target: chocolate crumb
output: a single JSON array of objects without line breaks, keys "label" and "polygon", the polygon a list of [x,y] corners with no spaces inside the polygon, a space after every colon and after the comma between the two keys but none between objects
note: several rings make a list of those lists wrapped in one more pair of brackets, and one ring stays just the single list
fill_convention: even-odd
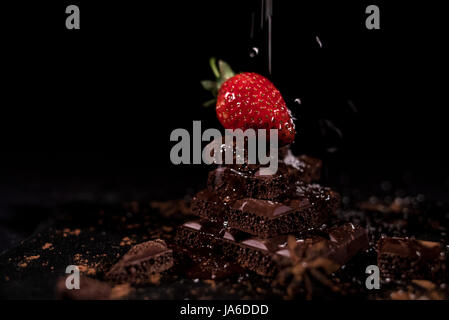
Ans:
[{"label": "chocolate crumb", "polygon": [[58,299],[81,300],[106,300],[110,299],[112,291],[111,287],[106,283],[90,278],[81,276],[80,279],[80,289],[68,289],[66,285],[66,278],[62,278],[57,282],[56,289],[56,295]]},{"label": "chocolate crumb", "polygon": [[53,246],[52,243],[47,243],[49,242],[45,243],[42,247],[43,250],[45,250],[49,249]]},{"label": "chocolate crumb", "polygon": [[110,299],[115,300],[123,299],[124,298],[128,296],[133,290],[133,288],[127,283],[123,284],[115,285],[111,290]]},{"label": "chocolate crumb", "polygon": [[28,266],[28,263],[34,260],[36,260],[40,258],[40,255],[37,255],[33,256],[26,256],[25,255],[24,260],[23,260],[17,265],[21,268],[24,268]]}]

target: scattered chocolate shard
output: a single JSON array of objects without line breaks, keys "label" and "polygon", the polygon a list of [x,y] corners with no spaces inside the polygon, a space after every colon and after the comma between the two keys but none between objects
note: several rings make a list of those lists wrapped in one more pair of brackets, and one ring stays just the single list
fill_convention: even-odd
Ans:
[{"label": "scattered chocolate shard", "polygon": [[116,263],[106,275],[106,278],[118,282],[126,282],[135,284],[139,284],[151,282],[152,275],[165,271],[173,266],[173,259],[172,250],[168,249],[166,243],[162,240],[158,239],[158,240],[149,241],[135,245]]},{"label": "scattered chocolate shard", "polygon": [[378,246],[378,264],[382,279],[407,280],[411,279],[426,280],[433,280],[442,279],[446,270],[445,261],[445,254],[440,243],[407,238],[387,237],[379,239]]}]

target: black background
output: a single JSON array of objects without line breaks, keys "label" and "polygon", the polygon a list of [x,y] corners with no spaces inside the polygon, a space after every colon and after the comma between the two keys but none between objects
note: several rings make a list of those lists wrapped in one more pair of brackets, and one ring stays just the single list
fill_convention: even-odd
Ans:
[{"label": "black background", "polygon": [[[193,120],[202,120],[203,128],[220,127],[213,108],[205,109],[200,105],[211,97],[200,87],[200,80],[214,77],[208,66],[209,57],[216,56],[230,62],[235,70],[259,72],[269,77],[281,91],[297,120],[298,133],[294,149],[324,158],[326,166],[325,182],[337,188],[349,187],[362,190],[377,189],[385,180],[409,193],[421,192],[443,200],[449,188],[446,148],[447,68],[446,29],[443,9],[438,2],[372,1],[274,1],[272,74],[267,74],[265,45],[266,33],[259,28],[260,1],[175,1],[153,2],[123,1],[51,1],[7,2],[1,6],[2,60],[2,82],[0,184],[0,207],[3,224],[20,215],[34,225],[41,218],[29,206],[51,207],[65,201],[123,201],[141,197],[152,199],[173,199],[195,190],[205,183],[207,168],[203,166],[175,166],[170,163],[170,132],[179,126],[191,130]],[[81,30],[66,30],[65,25],[65,6],[78,3],[81,13]],[[380,7],[381,30],[365,29],[365,7],[374,3]],[[320,128],[324,120],[331,121],[342,134],[342,139],[329,127]],[[255,11],[254,38],[250,37],[251,15]],[[261,48],[259,56],[250,58],[251,47]],[[323,45],[321,49],[316,39],[317,35]],[[300,106],[293,101],[301,98]]]}]

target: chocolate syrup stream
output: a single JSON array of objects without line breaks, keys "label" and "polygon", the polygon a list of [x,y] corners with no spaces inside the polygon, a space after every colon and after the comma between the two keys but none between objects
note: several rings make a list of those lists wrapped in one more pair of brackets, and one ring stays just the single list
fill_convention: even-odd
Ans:
[{"label": "chocolate syrup stream", "polygon": [[255,39],[257,35],[262,34],[262,40],[260,44],[251,46],[250,57],[254,58],[259,55],[260,51],[263,50],[263,56],[267,58],[266,65],[267,71],[270,76],[272,73],[272,28],[273,6],[273,0],[260,0],[259,24],[259,29],[257,32],[255,29],[256,21],[256,13],[257,9],[251,13],[251,19],[250,38],[252,42],[256,42]]}]

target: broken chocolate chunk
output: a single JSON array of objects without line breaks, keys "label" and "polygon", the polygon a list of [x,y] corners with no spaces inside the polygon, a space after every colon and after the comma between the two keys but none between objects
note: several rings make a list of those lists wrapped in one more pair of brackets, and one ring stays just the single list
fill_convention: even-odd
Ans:
[{"label": "broken chocolate chunk", "polygon": [[248,197],[253,198],[277,201],[287,198],[295,191],[295,182],[310,183],[319,179],[321,170],[321,161],[307,156],[295,157],[291,155],[286,157],[287,161],[279,161],[277,173],[270,175],[261,175],[261,165],[241,165],[237,167],[232,165],[217,168],[209,173],[208,182],[208,189],[214,192],[224,202],[228,202]]},{"label": "broken chocolate chunk", "polygon": [[391,238],[383,238],[378,241],[378,263],[380,270],[381,276],[383,280],[392,279],[396,280],[419,279],[433,280],[442,279],[445,272],[445,256],[440,243],[406,238],[400,238],[395,237]]},{"label": "broken chocolate chunk", "polygon": [[222,222],[226,221],[230,227],[264,238],[272,237],[276,235],[294,232],[300,232],[319,227],[329,219],[330,215],[334,213],[339,204],[340,197],[334,192],[327,188],[322,187],[318,185],[299,185],[293,199],[287,199],[282,202],[268,200],[249,198],[240,199],[230,203],[222,202],[217,194],[207,189],[199,192],[192,200],[192,213],[202,218],[207,219],[213,222]]},{"label": "broken chocolate chunk", "polygon": [[226,214],[227,220],[229,226],[262,238],[268,238],[274,235],[279,235],[294,232],[300,232],[319,227],[328,220],[328,211],[317,212],[307,198],[283,203],[256,199],[247,198],[236,201],[229,209]]},{"label": "broken chocolate chunk", "polygon": [[106,275],[106,278],[118,282],[127,282],[137,284],[149,282],[152,275],[165,271],[173,266],[173,261],[172,250],[169,249],[164,241],[157,239],[159,240],[150,241],[135,245],[116,263]]}]

